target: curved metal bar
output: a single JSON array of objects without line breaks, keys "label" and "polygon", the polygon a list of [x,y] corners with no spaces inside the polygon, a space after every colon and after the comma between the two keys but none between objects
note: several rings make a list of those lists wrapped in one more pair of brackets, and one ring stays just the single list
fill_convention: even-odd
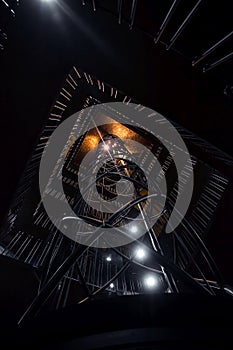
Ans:
[{"label": "curved metal bar", "polygon": [[[108,172],[106,172],[102,174],[96,179],[95,180],[95,181],[87,186],[85,190],[85,195],[89,189],[96,184],[96,182],[100,180],[106,176],[107,174],[108,176]],[[132,182],[133,183],[140,185],[140,186],[145,188],[146,190],[147,188],[148,187],[144,185],[144,186],[138,181],[130,177],[125,176],[125,178],[126,179]],[[82,200],[82,196],[80,196],[80,197],[74,206],[74,209],[79,205],[81,200]],[[119,175],[123,177],[124,177],[123,175],[117,173],[113,173]],[[113,174],[112,172],[111,174]]]},{"label": "curved metal bar", "polygon": [[108,224],[112,224],[113,221],[119,217],[122,213],[122,211],[130,209],[136,205],[139,204],[144,201],[153,197],[155,197],[159,195],[157,194],[153,194],[151,195],[146,195],[136,199],[125,205],[119,210],[110,217],[106,222]]},{"label": "curved metal bar", "polygon": [[[182,280],[193,288],[199,291],[200,293],[205,294],[210,294],[208,290],[202,286],[191,276],[186,272],[182,270],[174,264],[168,260],[162,255],[158,252],[154,250],[150,249],[151,252],[156,256],[157,262],[160,265],[167,269],[171,270],[173,274],[181,278]],[[139,244],[143,246],[145,246],[143,243],[138,241]]]},{"label": "curved metal bar", "polygon": [[[172,263],[167,260],[166,262],[164,258],[162,255],[155,251],[153,251],[154,255],[155,253],[158,259],[158,256],[160,261],[159,263],[160,265],[165,267],[169,266],[170,269],[179,276],[181,277],[182,276],[186,283],[189,285],[198,289],[201,294],[205,294],[205,292],[209,294],[209,291],[203,286],[202,286],[186,272],[180,269]],[[128,261],[112,278],[96,291],[92,293],[91,297],[95,296],[108,287],[122,272],[126,270],[133,261],[130,258],[126,257]],[[80,301],[79,304],[80,304],[90,299],[90,295]]]},{"label": "curved metal bar", "polygon": [[113,281],[117,279],[118,275],[119,277],[121,273],[122,273],[129,267],[131,262],[127,262],[112,278],[97,290],[91,294],[92,295],[85,298],[78,302],[78,304],[80,304],[90,299],[90,298],[95,296],[107,288]]},{"label": "curved metal bar", "polygon": [[46,285],[42,288],[40,292],[32,302],[28,308],[22,316],[18,322],[19,325],[22,324],[32,317],[37,313],[39,309],[46,301],[56,287],[58,283],[60,280],[70,268],[72,265],[77,259],[87,248],[87,247],[82,246],[78,246],[78,248],[69,256],[66,259],[49,280]]},{"label": "curved metal bar", "polygon": [[[196,287],[200,292],[201,290],[200,288],[203,288],[203,286],[197,285],[198,283],[195,279],[186,272],[178,267],[172,262],[171,262],[165,258],[162,254],[154,249],[151,249],[145,245],[145,244],[140,241],[138,241],[138,244],[145,248],[145,247],[152,252],[152,256],[153,254],[156,256],[158,264],[164,267],[165,268],[169,268],[173,271],[172,272],[177,274],[182,278],[181,276],[183,276],[183,278],[188,285],[192,285],[192,287]],[[203,293],[207,293],[210,294],[210,292],[205,288],[204,287],[205,291],[202,290],[202,294]],[[113,250],[117,248],[115,248],[111,247]],[[163,270],[162,273],[163,274],[164,274]]]},{"label": "curved metal bar", "polygon": [[153,268],[141,263],[136,260],[134,260],[134,258],[131,259],[127,256],[121,252],[116,248],[115,247],[111,247],[112,250],[114,251],[123,258],[129,261],[129,260],[134,264],[147,270],[158,274],[163,275],[163,272],[160,270],[156,270],[158,269]]},{"label": "curved metal bar", "polygon": [[[109,174],[111,175],[115,175],[124,176],[119,171],[126,169],[135,169],[137,165],[133,164],[128,164],[124,165],[118,166],[117,167],[118,172],[111,172],[112,169],[117,168],[114,166],[113,166],[106,171],[106,172],[98,176],[95,181],[97,181],[101,180],[101,179]],[[140,186],[146,188],[146,186],[141,183],[134,179],[135,183],[137,181]],[[88,176],[87,175],[86,179],[90,178],[92,175]],[[123,160],[125,159],[117,158],[115,159]],[[88,186],[95,184],[93,183]],[[88,188],[90,188],[89,186]]]},{"label": "curved metal bar", "polygon": [[[102,178],[108,175],[108,173],[111,169],[116,168],[117,172],[118,171],[117,175],[122,176],[118,169],[122,170],[126,169],[127,171],[128,167],[130,169],[135,169],[137,165],[135,164],[127,164],[125,165],[117,166],[117,169],[115,165],[114,165],[108,171],[103,174],[102,174],[92,183],[86,188],[85,193],[93,186],[97,183],[95,182],[98,181]],[[139,183],[137,184],[144,188],[147,189],[147,187],[145,184],[143,187],[143,184],[134,179],[129,176],[128,178],[126,179],[132,181],[130,182]],[[152,182],[159,191],[160,189],[157,183],[150,177],[150,178]],[[117,157],[116,159],[125,161],[125,159],[123,158]],[[80,198],[76,205],[78,205],[80,202],[81,198]],[[109,159],[107,158],[106,158],[107,160]],[[113,174],[112,172],[111,174]],[[161,194],[161,191],[160,192]]]},{"label": "curved metal bar", "polygon": [[[67,257],[63,264],[60,266],[47,283],[42,289],[37,297],[33,301],[29,307],[20,319],[18,325],[24,323],[28,318],[32,317],[37,313],[39,308],[43,305],[48,298],[56,287],[57,284],[69,269],[75,262],[89,247],[82,246],[78,246],[71,255]],[[152,251],[156,258],[158,264],[168,269],[173,273],[183,280],[188,285],[202,293],[210,293],[196,281],[186,272],[177,267],[175,264],[165,259],[161,254],[154,250]],[[104,289],[110,284],[112,280],[116,279],[122,271],[121,271],[97,291],[91,295],[95,295]],[[113,214],[109,221],[111,226],[111,221],[113,221],[116,216],[120,215],[120,211],[115,214]],[[122,269],[128,267],[130,263],[129,261]],[[143,199],[138,200],[133,202],[139,202]],[[145,196],[146,197],[150,197],[153,195]],[[135,205],[135,203],[131,203],[131,205]],[[95,240],[99,238],[98,236]],[[84,299],[87,300],[87,298]]]},{"label": "curved metal bar", "polygon": [[183,270],[182,270],[175,265],[171,262],[167,260],[168,261],[166,261],[164,256],[155,251],[153,251],[157,259],[158,263],[171,271],[175,275],[179,277],[188,285],[193,288],[200,292],[202,294],[209,294],[209,291],[205,290],[203,290],[203,287],[193,279],[193,277]]}]

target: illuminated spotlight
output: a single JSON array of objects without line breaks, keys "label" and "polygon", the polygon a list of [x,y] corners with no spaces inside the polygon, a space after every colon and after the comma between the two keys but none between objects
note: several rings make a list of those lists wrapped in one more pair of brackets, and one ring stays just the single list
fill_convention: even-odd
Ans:
[{"label": "illuminated spotlight", "polygon": [[40,0],[43,2],[49,2],[47,3],[51,2],[55,2],[57,0]]},{"label": "illuminated spotlight", "polygon": [[141,260],[145,257],[146,253],[145,255],[145,250],[141,248],[138,248],[135,253],[135,258],[139,259],[140,260]]},{"label": "illuminated spotlight", "polygon": [[130,227],[130,231],[133,233],[137,233],[138,231],[138,227],[135,225],[134,225]]},{"label": "illuminated spotlight", "polygon": [[112,289],[114,288],[114,284],[112,282],[110,285],[111,290]]},{"label": "illuminated spotlight", "polygon": [[112,260],[110,256],[109,256],[105,259],[109,262]]},{"label": "illuminated spotlight", "polygon": [[154,276],[147,276],[144,281],[145,286],[148,288],[152,288],[157,287],[158,283],[158,279]]}]

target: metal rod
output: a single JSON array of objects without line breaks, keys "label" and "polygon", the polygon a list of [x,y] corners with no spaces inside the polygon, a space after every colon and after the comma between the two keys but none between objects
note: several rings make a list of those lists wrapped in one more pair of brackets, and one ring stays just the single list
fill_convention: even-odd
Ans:
[{"label": "metal rod", "polygon": [[211,64],[206,66],[207,67],[203,67],[203,73],[204,73],[216,67],[222,63],[223,63],[228,60],[232,58],[233,56],[233,52],[230,53],[218,60]]},{"label": "metal rod", "polygon": [[0,37],[5,40],[7,40],[7,34],[0,29]]},{"label": "metal rod", "polygon": [[233,31],[229,33],[207,50],[198,57],[197,57],[192,61],[192,65],[193,67],[204,59],[211,53],[221,45],[228,39],[232,36],[233,32]]},{"label": "metal rod", "polygon": [[124,0],[118,0],[118,23],[121,24],[122,16],[122,1]]},{"label": "metal rod", "polygon": [[[127,261],[120,270],[111,278],[102,286],[90,295],[93,297],[95,296],[104,290],[122,274],[125,270],[129,268],[131,262]],[[87,297],[78,302],[78,304],[80,304],[86,301],[91,298],[89,297],[91,296],[87,296]]]},{"label": "metal rod", "polygon": [[92,296],[91,295],[90,291],[87,284],[83,274],[82,273],[81,268],[80,270],[79,264],[80,263],[76,262],[76,266],[79,278],[82,285],[88,297]]},{"label": "metal rod", "polygon": [[188,249],[187,246],[179,236],[176,232],[175,229],[173,232],[177,240],[178,240],[181,247],[186,254],[194,265],[202,277],[206,284],[211,294],[214,294],[210,286],[209,285],[207,280],[204,274],[200,268],[199,266],[194,259],[193,255],[191,253]]},{"label": "metal rod", "polygon": [[[58,299],[56,305],[56,309],[58,309],[60,305],[64,290],[65,285],[67,281],[65,277],[66,277],[65,275],[63,279],[58,285],[56,294],[57,292],[58,296]],[[55,299],[55,296],[53,296],[53,299]]]},{"label": "metal rod", "polygon": [[9,8],[9,4],[4,0],[1,1],[3,2],[5,6]]},{"label": "metal rod", "polygon": [[34,316],[39,310],[40,308],[45,302],[54,290],[59,282],[64,276],[74,263],[86,249],[86,247],[84,246],[79,246],[71,255],[67,257],[65,261],[61,264],[57,270],[40,292],[35,298],[31,304],[20,319],[18,323],[19,324],[20,324]]},{"label": "metal rod", "polygon": [[92,0],[92,2],[93,10],[96,11],[96,5],[95,0]]},{"label": "metal rod", "polygon": [[130,26],[129,24],[130,31],[133,27],[133,26],[135,18],[137,4],[137,0],[132,0],[131,14],[130,17]]},{"label": "metal rod", "polygon": [[68,281],[65,293],[62,307],[64,308],[67,304],[67,301],[69,297],[69,294],[71,286],[72,279],[74,270],[74,266],[73,264],[71,271],[68,272],[68,276],[63,279],[66,279],[67,277]]},{"label": "metal rod", "polygon": [[48,279],[51,266],[53,258],[54,257],[53,254],[56,249],[56,247],[61,239],[61,237],[59,231],[56,231],[56,232],[49,243],[48,248],[46,244],[47,250],[46,255],[43,266],[41,278],[38,290],[41,290],[42,288],[45,284]]},{"label": "metal rod", "polygon": [[40,243],[40,240],[37,240],[27,256],[24,261],[26,262],[24,263],[29,263],[30,265],[31,260],[33,257],[35,253],[38,248],[37,248]]},{"label": "metal rod", "polygon": [[[217,280],[221,287],[224,283],[224,280],[212,256],[207,248],[204,243],[200,236],[197,232],[195,228],[191,225],[190,220],[188,220],[184,218],[182,225],[183,225],[187,232],[187,233],[191,234],[192,238],[194,238],[200,250],[210,269],[213,275],[215,275]],[[192,232],[192,235],[191,233],[187,227],[186,224],[191,228]],[[179,214],[179,212],[175,207],[175,211]]]},{"label": "metal rod", "polygon": [[181,0],[174,0],[166,15],[166,16],[159,29],[155,36],[154,41],[155,43],[159,43],[158,42],[160,38],[167,26],[173,14],[174,13],[177,6],[180,1]]},{"label": "metal rod", "polygon": [[[110,248],[123,258],[131,262],[131,263],[141,267],[145,269],[158,274],[163,275],[163,273],[162,271],[146,265],[141,263],[137,261],[134,257],[130,258],[126,255],[122,253],[119,249],[112,247]],[[140,245],[143,246],[143,243]]]},{"label": "metal rod", "polygon": [[196,4],[189,13],[188,15],[177,30],[171,39],[169,43],[166,47],[166,50],[169,50],[175,42],[182,32],[185,27],[188,23],[192,16],[195,12],[202,1],[203,0],[198,0],[198,2]]}]

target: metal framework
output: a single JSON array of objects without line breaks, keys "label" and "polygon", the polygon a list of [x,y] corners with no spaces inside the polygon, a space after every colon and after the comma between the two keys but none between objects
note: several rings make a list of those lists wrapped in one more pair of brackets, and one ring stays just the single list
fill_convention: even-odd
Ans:
[{"label": "metal framework", "polygon": [[154,41],[156,45],[159,42],[160,38],[165,30],[176,9],[177,5],[179,4],[180,0],[174,0],[164,19],[164,20],[161,25],[158,32],[157,31]]},{"label": "metal framework", "polygon": [[[151,215],[157,215],[157,223],[142,237],[126,246],[112,247],[107,240],[105,249],[84,246],[67,238],[52,224],[45,211],[40,197],[34,208],[33,216],[27,213],[28,209],[25,203],[30,202],[30,196],[35,196],[34,190],[40,161],[45,145],[53,131],[66,116],[66,108],[71,105],[73,96],[78,95],[77,88],[87,92],[87,96],[82,104],[83,108],[94,105],[107,97],[114,101],[121,101],[127,104],[132,100],[122,92],[73,66],[52,108],[46,125],[41,135],[37,146],[28,164],[14,200],[11,206],[0,237],[1,254],[33,266],[40,279],[38,294],[19,321],[21,323],[28,321],[42,311],[56,309],[75,303],[83,303],[92,298],[151,293],[176,293],[191,292],[210,295],[231,293],[231,287],[226,288],[220,273],[204,243],[205,236],[213,219],[215,211],[224,194],[228,184],[227,177],[212,167],[204,164],[194,156],[183,172],[183,187],[189,180],[190,167],[199,168],[198,172],[205,174],[206,180],[196,194],[197,199],[178,228],[169,235],[165,234],[164,230],[177,196],[177,181],[173,171],[173,158],[161,146],[154,141],[150,143],[151,150],[159,160],[169,182],[169,191],[165,207],[161,208],[159,187],[155,179],[153,181],[154,168],[149,163],[150,176],[154,185],[154,193],[147,194],[147,184],[140,169],[131,162],[126,162],[124,156],[126,149],[120,133],[115,133],[106,129],[104,138],[97,142],[107,143],[111,152],[112,162],[105,162],[95,182],[90,184],[86,191],[95,187],[106,198],[115,198],[117,185],[120,178],[133,185],[133,197],[125,206],[113,214],[95,211],[87,205],[80,194],[77,179],[77,172],[81,171],[87,179],[91,172],[91,167],[77,169],[79,152],[86,139],[81,137],[73,148],[69,146],[64,170],[58,168],[64,153],[59,156],[52,172],[49,185],[45,190],[45,195],[50,196],[57,206],[65,199],[64,194],[57,192],[53,185],[53,180],[62,175],[62,179],[67,199],[79,217],[90,225],[90,230],[98,230],[101,226],[114,227],[120,234],[122,225],[126,222],[132,222],[136,228],[140,225],[147,227],[149,218],[144,216],[142,221],[137,219],[137,214],[151,195],[157,196],[157,205]],[[199,146],[205,152],[210,152],[218,161],[232,164],[232,160],[221,152],[189,132],[177,126],[178,130],[190,145]],[[73,130],[78,127],[82,130],[90,120],[83,110],[74,125]],[[75,218],[64,215],[63,221],[58,224],[63,225],[68,221],[73,223],[74,232],[78,232],[82,224]],[[140,134],[139,130],[126,129],[145,140],[149,140],[147,135]],[[117,157],[113,147],[116,142],[122,158]],[[95,160],[104,161],[105,152],[95,156]],[[90,96],[88,87],[96,91],[96,97]],[[139,112],[143,106],[136,103],[135,110]],[[144,255],[142,260],[138,254],[138,250]],[[95,138],[99,131],[94,126]],[[30,233],[27,228],[31,220]],[[147,164],[146,153],[143,162]],[[129,234],[134,234],[138,229],[134,230]],[[181,214],[176,210],[176,216]]]},{"label": "metal framework", "polygon": [[[155,44],[159,43],[165,45],[166,50],[174,49],[177,53],[178,52],[174,45],[180,36],[184,31],[186,27],[190,22],[195,14],[199,11],[201,11],[202,0],[198,0],[191,10],[187,14],[183,21],[167,43],[162,40],[162,36],[166,31],[167,29],[169,33],[169,25],[171,21],[175,18],[178,11],[179,5],[188,6],[188,2],[186,4],[180,0],[174,0],[171,5],[168,9],[166,14],[155,36],[142,28],[135,25],[135,15],[137,10],[138,4],[138,0],[132,0],[129,18],[127,20],[127,16],[123,16],[123,0],[116,0],[116,15],[118,19],[118,23],[121,24],[124,17],[124,21],[129,24],[129,28],[133,29],[134,26],[137,30],[140,30],[147,35],[153,39]],[[218,48],[226,43],[232,36],[233,32],[227,34],[221,39],[200,55],[194,55],[194,57],[186,57],[192,61],[192,67],[196,66],[209,56],[209,55],[214,53]],[[232,59],[232,53],[230,53],[225,56],[217,60],[213,63],[207,63],[201,68],[203,73],[207,72],[211,70],[229,60]],[[99,7],[103,10],[107,10],[103,7]],[[184,52],[179,52],[184,56]],[[87,2],[81,2],[85,5]],[[97,7],[93,7],[95,11]]]},{"label": "metal framework", "polygon": [[192,9],[184,20],[181,24],[180,26],[174,34],[166,47],[167,51],[168,50],[170,49],[181,34],[184,29],[188,23],[191,19],[194,14],[197,10],[199,6],[202,2],[202,0],[198,0],[194,7]]},{"label": "metal framework", "polygon": [[209,64],[206,64],[205,68],[204,66],[203,69],[203,73],[207,72],[218,66],[223,63],[229,60],[233,57],[233,52],[232,52],[228,54],[214,62]]},{"label": "metal framework", "polygon": [[227,40],[231,38],[233,34],[233,31],[226,35],[212,46],[203,53],[198,57],[197,57],[193,60],[192,65],[193,67],[199,63],[218,48]]},{"label": "metal framework", "polygon": [[137,7],[137,0],[132,0],[132,4],[130,18],[130,23],[129,28],[132,29],[134,24],[136,11]]}]

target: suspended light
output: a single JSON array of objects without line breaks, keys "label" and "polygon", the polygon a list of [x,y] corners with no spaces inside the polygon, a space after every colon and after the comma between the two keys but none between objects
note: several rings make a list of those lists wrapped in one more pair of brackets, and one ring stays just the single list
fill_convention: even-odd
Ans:
[{"label": "suspended light", "polygon": [[110,256],[109,256],[105,259],[109,262],[112,260]]},{"label": "suspended light", "polygon": [[138,231],[138,227],[136,225],[132,225],[130,228],[130,231],[133,233],[137,233]]},{"label": "suspended light", "polygon": [[112,289],[114,288],[114,284],[112,282],[110,285],[111,290]]},{"label": "suspended light", "polygon": [[145,250],[141,248],[138,248],[135,253],[135,257],[136,259],[141,260],[145,257],[146,253],[145,255]]},{"label": "suspended light", "polygon": [[150,289],[153,288],[157,287],[158,283],[158,279],[154,276],[147,276],[144,281],[145,286]]}]

